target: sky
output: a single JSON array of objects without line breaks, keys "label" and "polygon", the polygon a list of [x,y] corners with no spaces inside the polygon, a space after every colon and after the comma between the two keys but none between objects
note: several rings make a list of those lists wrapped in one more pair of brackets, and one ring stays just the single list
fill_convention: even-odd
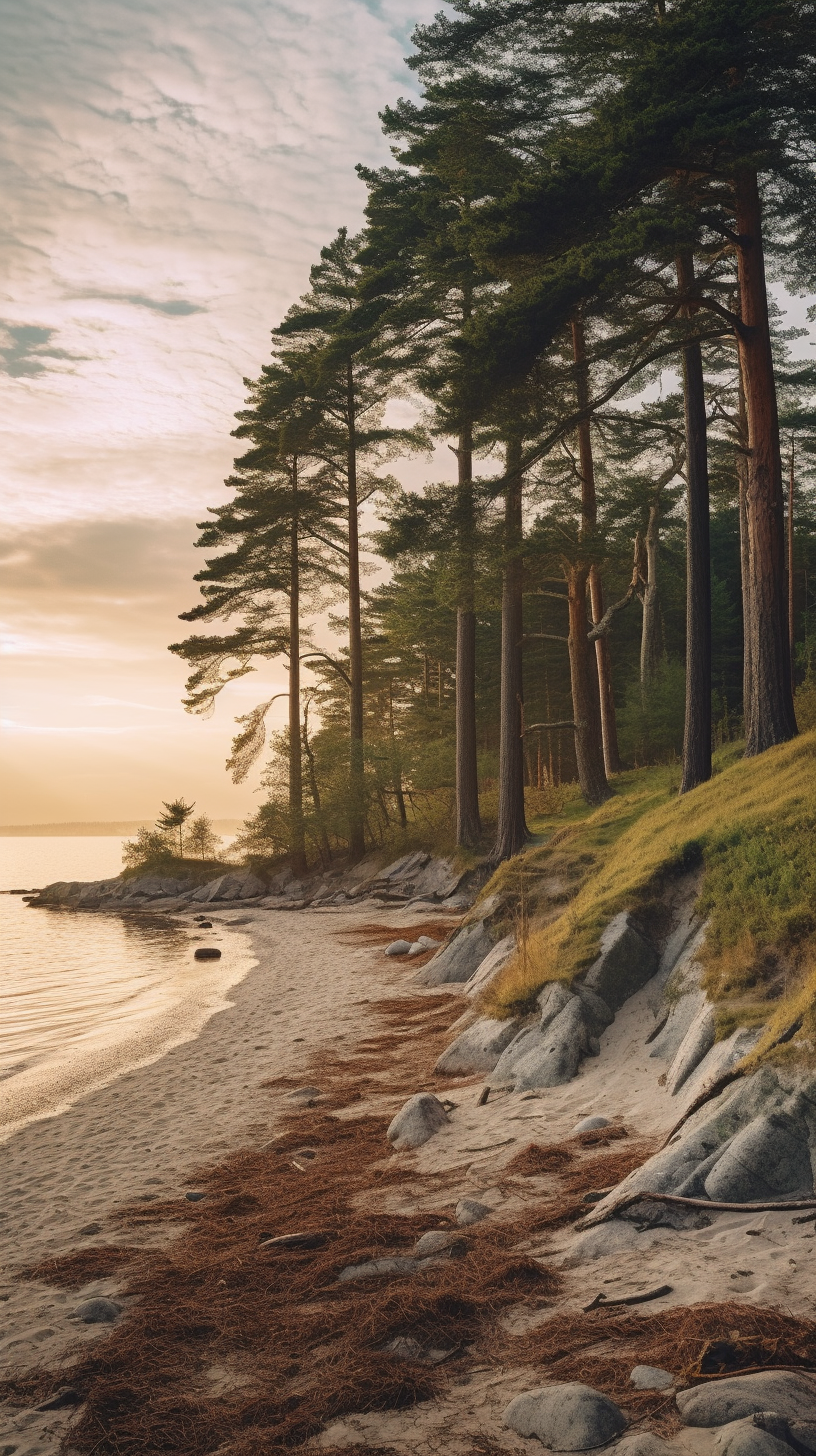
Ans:
[{"label": "sky", "polygon": [[224,769],[237,717],[286,683],[274,665],[231,686],[208,722],[181,709],[185,668],[166,648],[190,629],[176,618],[197,601],[195,523],[225,498],[223,480],[234,458],[233,413],[243,405],[243,377],[257,374],[269,351],[269,330],[307,285],[309,267],[339,227],[361,224],[364,193],[353,164],[379,165],[390,158],[376,115],[383,105],[416,90],[405,62],[411,29],[439,9],[439,0],[140,0],[4,1],[0,85],[0,168],[4,213],[0,239],[0,465],[3,500],[2,824],[153,817],[161,800],[182,795],[215,818],[242,816],[258,805],[258,774],[236,788]]}]

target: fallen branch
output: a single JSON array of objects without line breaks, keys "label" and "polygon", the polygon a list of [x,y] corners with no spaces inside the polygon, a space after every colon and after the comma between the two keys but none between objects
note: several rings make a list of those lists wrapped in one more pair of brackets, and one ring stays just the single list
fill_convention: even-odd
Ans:
[{"label": "fallen branch", "polygon": [[638,1294],[610,1299],[602,1292],[598,1294],[592,1302],[583,1308],[584,1314],[599,1307],[605,1307],[634,1305],[650,1301],[664,1296],[673,1292],[673,1286],[665,1284],[654,1289]]},{"label": "fallen branch", "polygon": [[734,1203],[645,1191],[641,1191],[624,1196],[608,1208],[587,1215],[574,1226],[579,1231],[595,1226],[641,1201],[661,1202],[676,1206],[713,1211],[748,1212],[816,1210],[816,1197],[787,1201],[767,1201]]},{"label": "fallen branch", "polygon": [[578,725],[573,720],[563,720],[554,722],[533,724],[525,728],[523,736],[536,731],[555,730],[566,728],[571,728],[577,731]]}]

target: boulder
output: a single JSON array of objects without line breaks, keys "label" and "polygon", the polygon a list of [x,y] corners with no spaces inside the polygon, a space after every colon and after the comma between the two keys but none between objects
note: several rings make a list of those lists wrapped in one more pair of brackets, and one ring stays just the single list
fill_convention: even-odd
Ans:
[{"label": "boulder", "polygon": [[457,1203],[455,1212],[457,1223],[460,1227],[470,1226],[481,1221],[493,1211],[490,1207],[474,1199],[464,1198]]},{"label": "boulder", "polygon": [[384,1276],[406,1275],[414,1273],[418,1266],[418,1260],[409,1256],[390,1256],[368,1261],[355,1265],[346,1266],[338,1275],[338,1282],[346,1282]]},{"label": "boulder", "polygon": [[711,1086],[735,1067],[753,1048],[761,1037],[764,1028],[739,1028],[729,1037],[714,1044],[684,1084],[682,1090],[684,1098],[691,1102],[706,1088]]},{"label": "boulder", "polygon": [[629,912],[623,911],[614,918],[602,933],[600,954],[583,978],[584,984],[601,997],[614,1013],[650,979],[657,969],[658,961],[657,953],[638,926]]},{"label": "boulder", "polygon": [[582,1056],[592,1049],[580,999],[573,996],[541,1035],[540,1041],[516,1065],[514,1071],[514,1088],[519,1091],[562,1085],[575,1077]]},{"label": "boulder", "polygon": [[503,1021],[486,1018],[481,1018],[465,1029],[460,1035],[441,1055],[434,1068],[435,1075],[446,1076],[457,1076],[489,1072],[494,1069],[502,1053],[518,1032],[521,1023],[517,1018]]},{"label": "boulder", "polygon": [[404,1105],[391,1122],[386,1134],[389,1141],[397,1151],[419,1147],[429,1140],[432,1136],[448,1123],[448,1116],[441,1102],[431,1093],[418,1093],[411,1097]]},{"label": "boulder", "polygon": [[494,946],[482,920],[477,920],[463,926],[446,945],[438,951],[416,977],[417,983],[429,986],[465,982],[471,978]]},{"label": "boulder", "polygon": [[816,1418],[808,1421],[790,1421],[789,1426],[790,1433],[799,1450],[816,1453]]},{"label": "boulder", "polygon": [[673,1059],[666,1075],[666,1087],[675,1096],[715,1043],[715,1008],[706,1000],[691,1023]]},{"label": "boulder", "polygon": [[516,1065],[543,1042],[543,1035],[537,1026],[528,1025],[522,1028],[505,1049],[487,1080],[491,1087],[513,1086]]},{"label": "boulder", "polygon": [[646,1365],[638,1365],[631,1371],[630,1382],[634,1388],[640,1390],[659,1390],[671,1388],[675,1383],[675,1379],[672,1373],[663,1369]]},{"label": "boulder", "polygon": [[646,1431],[640,1431],[625,1436],[614,1446],[615,1456],[674,1456],[675,1448],[670,1446],[654,1433]]},{"label": "boulder", "polygon": [[411,943],[405,939],[399,939],[390,943],[385,949],[385,955],[391,957],[396,956],[405,955],[411,950]]},{"label": "boulder", "polygon": [[747,1202],[763,1199],[775,1200],[786,1197],[807,1196],[813,1193],[814,1181],[806,1125],[801,1121],[781,1111],[757,1117],[737,1134],[716,1162],[705,1180],[705,1192],[710,1199],[731,1202]]},{"label": "boulder", "polygon": [[441,942],[429,936],[420,936],[417,940],[410,945],[407,956],[412,957],[423,954],[429,950],[440,947]]},{"label": "boulder", "polygon": [[584,1118],[576,1124],[572,1131],[572,1135],[577,1135],[584,1132],[600,1129],[609,1126],[609,1120],[601,1115],[592,1115]]},{"label": "boulder", "polygon": [[414,1255],[420,1258],[445,1252],[458,1255],[467,1251],[467,1241],[455,1231],[447,1230],[431,1230],[419,1237],[414,1249]]},{"label": "boulder", "polygon": [[816,1410],[816,1376],[802,1372],[778,1371],[770,1370],[719,1380],[679,1392],[675,1398],[681,1418],[688,1427],[719,1427],[759,1412],[771,1411],[789,1421],[813,1421]]},{"label": "boulder", "polygon": [[[750,1418],[732,1422],[721,1428],[718,1440],[719,1451],[725,1456],[791,1456],[791,1445],[789,1441],[757,1425]],[[779,1421],[780,1427],[787,1432],[787,1423]]]},{"label": "boulder", "polygon": [[123,1307],[114,1301],[103,1297],[98,1297],[84,1301],[74,1310],[74,1317],[87,1324],[106,1323],[113,1323],[118,1317]]},{"label": "boulder", "polygon": [[596,1036],[600,1036],[605,1029],[614,1022],[614,1014],[604,1000],[588,986],[578,983],[573,988],[579,997],[583,1005],[586,1019],[591,1032]]},{"label": "boulder", "polygon": [[571,1001],[575,1000],[574,994],[564,982],[558,981],[546,984],[536,999],[541,1012],[539,1030],[543,1032],[549,1026]]},{"label": "boulder", "polygon": [[488,952],[464,987],[464,993],[469,997],[475,997],[486,989],[499,974],[515,953],[516,947],[516,939],[513,933],[502,939]]},{"label": "boulder", "polygon": [[608,1442],[625,1429],[628,1423],[626,1417],[611,1399],[585,1385],[576,1382],[551,1385],[516,1397],[505,1410],[502,1417],[503,1423],[522,1437],[537,1437],[546,1448],[558,1451],[586,1451]]}]

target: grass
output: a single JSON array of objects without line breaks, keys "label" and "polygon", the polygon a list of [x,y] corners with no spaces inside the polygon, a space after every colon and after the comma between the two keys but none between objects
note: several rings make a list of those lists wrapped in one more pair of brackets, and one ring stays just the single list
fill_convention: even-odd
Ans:
[{"label": "grass", "polygon": [[717,755],[713,780],[678,799],[676,767],[654,768],[618,776],[614,798],[594,812],[578,802],[567,802],[561,815],[533,822],[532,828],[550,838],[501,868],[483,892],[514,889],[522,875],[529,885],[545,876],[563,881],[566,904],[548,924],[533,923],[523,955],[510,962],[489,992],[489,1014],[507,1016],[530,1006],[542,985],[555,979],[573,980],[597,955],[601,932],[615,914],[627,908],[649,920],[657,914],[667,883],[696,864],[704,866],[700,910],[707,916],[706,986],[719,1008],[719,1031],[722,1036],[735,1026],[803,1017],[802,1051],[811,1033],[816,992],[816,731],[750,760],[740,758],[740,745],[729,745]]}]

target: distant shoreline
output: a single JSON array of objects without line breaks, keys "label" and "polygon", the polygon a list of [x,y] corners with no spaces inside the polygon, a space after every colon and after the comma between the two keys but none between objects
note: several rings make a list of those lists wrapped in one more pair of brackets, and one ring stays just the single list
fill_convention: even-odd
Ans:
[{"label": "distant shoreline", "polygon": [[[76,821],[27,825],[0,825],[0,837],[119,837],[135,834],[141,827],[153,827],[153,820],[149,818],[117,821]],[[236,819],[213,820],[213,827],[216,833],[223,835],[236,833],[243,821]]]}]

